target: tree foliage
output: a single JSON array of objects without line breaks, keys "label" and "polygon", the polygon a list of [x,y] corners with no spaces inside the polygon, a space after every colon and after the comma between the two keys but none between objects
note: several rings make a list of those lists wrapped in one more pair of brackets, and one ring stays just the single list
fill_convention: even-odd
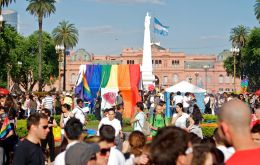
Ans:
[{"label": "tree foliage", "polygon": [[240,48],[244,47],[249,33],[249,28],[244,26],[245,25],[238,25],[238,26],[231,29],[230,41],[232,42],[232,46]]},{"label": "tree foliage", "polygon": [[[249,81],[249,89],[250,91],[254,91],[258,89],[260,89],[260,83],[259,85],[260,79],[260,32],[260,28],[255,28],[251,30],[243,48],[241,48],[240,54],[241,55],[236,57],[237,59],[236,65],[237,73],[236,75],[239,76],[241,75],[241,68],[243,68],[243,74],[248,77]],[[232,74],[233,76],[233,56],[229,56],[224,62],[224,66],[228,74]]]},{"label": "tree foliage", "polygon": [[238,25],[238,26],[231,29],[230,36],[230,41],[232,42],[232,46],[240,49],[240,51],[236,54],[233,54],[233,56],[228,56],[224,62],[224,67],[225,67],[228,74],[229,75],[234,75],[234,55],[236,56],[236,64],[235,62],[236,70],[236,77],[240,77],[242,78],[245,73],[244,72],[244,66],[245,68],[243,61],[243,55],[241,54],[242,50],[245,46],[247,41],[249,32],[249,28],[243,25]]},{"label": "tree foliage", "polygon": [[78,31],[74,25],[75,24],[71,24],[67,21],[61,21],[58,26],[54,29],[52,33],[54,40],[57,45],[59,45],[63,44],[65,48],[73,48],[78,42]]},{"label": "tree foliage", "polygon": [[260,0],[256,0],[256,4],[254,5],[255,13],[257,19],[260,23]]},{"label": "tree foliage", "polygon": [[[22,86],[25,90],[29,90],[31,91],[37,82],[39,78],[37,73],[38,69],[38,63],[37,59],[38,53],[38,37],[39,33],[35,32],[28,37],[24,37],[17,33],[14,28],[8,26],[4,28],[3,27],[3,31],[4,32],[0,33],[1,37],[0,42],[0,65],[3,67],[0,67],[0,80],[2,80],[2,86],[6,84],[7,76],[7,66],[11,67],[10,68],[10,72],[12,80],[16,83]],[[58,58],[56,54],[55,49],[54,42],[50,34],[43,32],[43,59],[42,66],[43,64],[43,69],[42,73],[43,81],[42,88],[47,84],[50,84],[50,77],[54,77],[54,78],[58,76]]]},{"label": "tree foliage", "polygon": [[16,44],[21,37],[15,30],[14,28],[9,25],[7,25],[3,24],[2,30],[0,32],[0,71],[0,86],[2,87],[6,87],[7,83],[7,72],[9,64],[11,64],[14,62],[15,58],[12,56],[10,56],[10,54],[11,50],[16,48]]},{"label": "tree foliage", "polygon": [[247,43],[245,47],[242,51],[243,58],[243,62],[245,65],[245,75],[247,75],[249,79],[249,86],[251,90],[252,91],[256,91],[254,90],[260,89],[260,47],[260,28],[254,28],[250,33]]}]

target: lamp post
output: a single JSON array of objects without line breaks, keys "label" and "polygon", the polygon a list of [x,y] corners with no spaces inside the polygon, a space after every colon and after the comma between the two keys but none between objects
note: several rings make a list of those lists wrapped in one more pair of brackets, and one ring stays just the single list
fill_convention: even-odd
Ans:
[{"label": "lamp post", "polygon": [[209,65],[204,65],[203,67],[205,70],[205,88],[207,92],[207,73],[210,67]]},{"label": "lamp post", "polygon": [[2,13],[0,16],[0,31],[1,33],[2,26],[4,19]]},{"label": "lamp post", "polygon": [[[62,58],[64,50],[64,46],[62,45],[56,45],[55,48],[57,55],[58,53],[58,59],[59,65],[58,69],[59,67],[58,75],[59,73],[58,80],[59,78],[58,86],[58,90],[60,93],[61,89],[61,65],[60,67],[62,60]],[[65,76],[65,72],[64,70],[64,74]],[[64,80],[65,82],[65,79]]]},{"label": "lamp post", "polygon": [[233,69],[234,74],[233,72],[234,76],[232,77],[234,77],[233,86],[233,91],[236,92],[236,57],[238,54],[240,50],[238,49],[240,48],[234,47],[233,47],[229,50],[232,52],[234,61],[233,62],[233,67],[234,71]]},{"label": "lamp post", "polygon": [[197,79],[198,81],[199,72],[195,72],[196,82],[196,87],[198,84]]},{"label": "lamp post", "polygon": [[192,77],[190,75],[189,77],[188,80],[189,78],[189,83],[193,82],[192,81]]}]

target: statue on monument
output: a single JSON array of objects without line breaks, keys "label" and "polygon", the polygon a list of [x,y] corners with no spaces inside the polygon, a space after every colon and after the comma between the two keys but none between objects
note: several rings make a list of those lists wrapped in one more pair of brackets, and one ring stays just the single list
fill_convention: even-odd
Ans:
[{"label": "statue on monument", "polygon": [[151,18],[147,12],[147,14],[145,18],[145,29],[148,29],[150,26],[150,20]]},{"label": "statue on monument", "polygon": [[152,67],[152,55],[151,48],[150,31],[150,21],[151,17],[148,12],[145,17],[144,26],[145,26],[144,31],[144,38],[143,51],[142,68],[141,66],[142,75],[142,79],[145,90],[146,89],[148,88],[148,85],[153,84],[154,84],[155,77],[152,72],[153,68]]}]

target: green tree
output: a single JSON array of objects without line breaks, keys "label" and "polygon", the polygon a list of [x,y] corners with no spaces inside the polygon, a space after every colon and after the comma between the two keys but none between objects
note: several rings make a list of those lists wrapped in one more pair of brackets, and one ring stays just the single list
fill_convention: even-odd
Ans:
[{"label": "green tree", "polygon": [[243,63],[245,63],[245,73],[248,77],[249,81],[249,88],[251,91],[255,91],[258,89],[260,89],[260,66],[260,28],[255,28],[253,29],[252,29],[249,35],[248,40],[246,45],[242,51],[243,59]]},{"label": "green tree", "polygon": [[[38,81],[39,78],[37,72],[37,54],[39,46],[38,40],[39,36],[39,32],[34,32],[33,34],[26,38],[24,38],[18,43],[16,48],[12,52],[12,56],[17,60],[16,65],[12,68],[11,72],[12,80],[16,83],[22,86],[25,90],[32,91],[33,88]],[[55,49],[54,42],[49,33],[43,32],[43,59],[42,64],[43,68],[42,73],[43,82],[41,88],[44,88],[45,85],[50,85],[50,77],[57,77],[58,73],[58,58],[56,54]],[[18,61],[22,63],[22,65],[17,65]]]},{"label": "green tree", "polygon": [[10,69],[11,66],[10,66],[14,61],[13,62],[14,58],[10,55],[10,53],[13,48],[14,50],[16,46],[20,36],[19,35],[14,28],[9,25],[7,25],[3,24],[3,29],[4,30],[0,31],[0,69],[0,86],[5,87],[7,86],[7,73]]},{"label": "green tree", "polygon": [[64,59],[63,63],[64,63],[63,86],[63,91],[66,91],[66,57],[65,52],[67,48],[73,48],[78,42],[78,31],[75,27],[74,24],[71,24],[67,21],[61,21],[58,26],[54,29],[52,33],[53,35],[54,40],[57,45],[63,45],[65,49],[64,50]]},{"label": "green tree", "polygon": [[258,21],[260,22],[260,0],[256,0],[256,4],[254,5],[255,9],[255,14]]},{"label": "green tree", "polygon": [[244,26],[245,25],[238,25],[238,26],[231,29],[230,41],[232,42],[232,46],[240,48],[243,48],[245,45],[249,32],[249,28]]},{"label": "green tree", "polygon": [[42,77],[42,46],[43,48],[42,41],[42,29],[43,19],[56,11],[55,5],[55,0],[28,0],[29,2],[29,4],[26,10],[31,14],[37,17],[38,18],[39,36],[38,40],[39,44],[38,43],[39,47],[38,52],[39,50],[38,59],[38,79],[39,91],[42,91],[42,82],[43,84]]},{"label": "green tree", "polygon": [[[241,77],[241,79],[242,79],[244,72],[244,68],[243,57],[241,53],[241,51],[245,46],[248,36],[249,32],[249,28],[244,26],[245,25],[238,25],[238,26],[231,29],[230,38],[231,43],[232,41],[232,46],[240,49],[239,53],[235,55],[236,61],[236,77]],[[228,74],[233,75],[234,75],[234,69],[233,71],[234,61],[234,55],[227,57],[225,61],[224,62],[224,67],[225,67]]]},{"label": "green tree", "polygon": [[[260,89],[260,83],[259,85],[260,79],[260,69],[259,71],[260,65],[260,28],[255,28],[251,30],[249,35],[248,36],[244,46],[241,50],[240,53],[244,68],[244,74],[248,77],[249,81],[249,90],[251,91],[255,91],[256,89]],[[231,56],[224,61],[224,66],[228,74],[233,74],[233,57]],[[240,74],[242,70],[238,70],[238,74]]]}]

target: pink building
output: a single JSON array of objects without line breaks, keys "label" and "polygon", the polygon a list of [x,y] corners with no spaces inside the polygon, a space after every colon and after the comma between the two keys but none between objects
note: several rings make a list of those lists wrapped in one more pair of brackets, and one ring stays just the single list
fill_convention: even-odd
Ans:
[{"label": "pink building", "polygon": [[[229,92],[233,91],[233,77],[228,76],[223,66],[223,54],[217,55],[188,55],[183,52],[174,52],[154,44],[152,46],[152,55],[153,73],[156,77],[156,84],[160,87],[165,88],[173,85],[183,80],[185,80],[193,84],[213,92],[222,92],[226,91]],[[125,48],[120,55],[94,55],[87,52],[83,49],[80,49],[75,52],[71,53],[67,59],[66,85],[66,89],[69,90],[73,89],[77,80],[77,76],[80,64],[142,64],[142,49],[137,50],[130,48]],[[238,77],[236,80],[236,90],[239,91],[240,89],[240,80]]]}]

